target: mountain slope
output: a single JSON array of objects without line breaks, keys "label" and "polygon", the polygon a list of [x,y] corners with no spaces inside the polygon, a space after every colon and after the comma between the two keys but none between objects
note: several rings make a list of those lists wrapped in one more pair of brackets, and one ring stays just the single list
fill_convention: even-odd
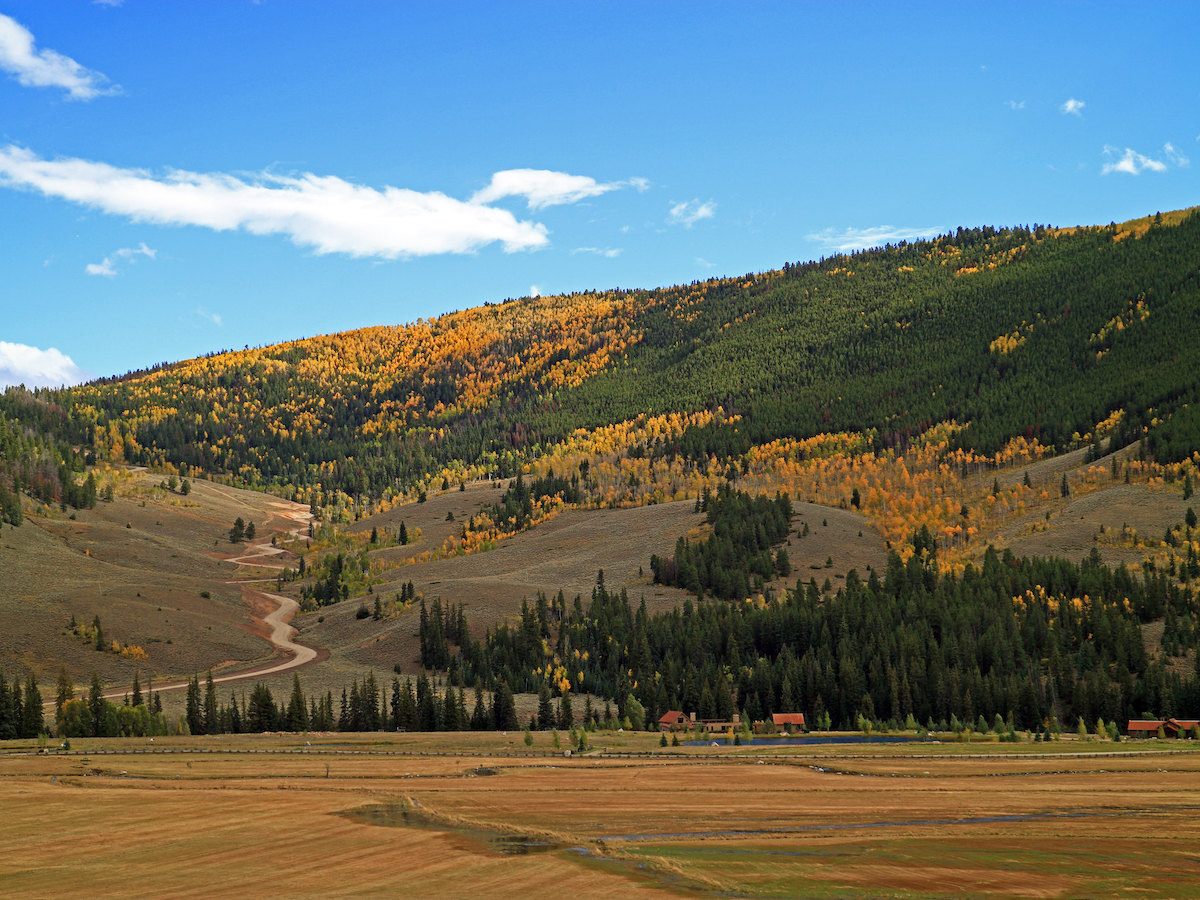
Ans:
[{"label": "mountain slope", "polygon": [[740,456],[756,443],[849,430],[865,432],[876,448],[904,445],[939,422],[959,422],[952,444],[992,453],[1017,435],[1062,448],[1119,419],[1122,439],[1138,438],[1153,420],[1152,449],[1179,456],[1196,430],[1186,405],[1200,394],[1200,350],[1190,338],[1200,317],[1200,216],[1184,212],[1162,220],[1074,230],[981,228],[737,278],[660,289],[528,298],[480,307],[401,327],[380,327],[206,357],[62,391],[6,392],[2,412],[90,450],[101,460],[226,473],[242,484],[325,501],[314,489],[373,499],[412,489],[444,469],[508,474],[575,431],[628,422],[645,413],[704,414],[686,424],[669,449],[690,458]]}]

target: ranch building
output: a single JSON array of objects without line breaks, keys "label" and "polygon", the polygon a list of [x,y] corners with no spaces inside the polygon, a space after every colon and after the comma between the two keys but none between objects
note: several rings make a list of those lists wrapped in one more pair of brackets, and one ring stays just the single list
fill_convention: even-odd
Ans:
[{"label": "ranch building", "polygon": [[1156,737],[1160,729],[1166,738],[1187,738],[1193,736],[1200,723],[1200,719],[1182,720],[1174,718],[1155,720],[1129,720],[1126,733],[1130,737],[1151,738]]}]

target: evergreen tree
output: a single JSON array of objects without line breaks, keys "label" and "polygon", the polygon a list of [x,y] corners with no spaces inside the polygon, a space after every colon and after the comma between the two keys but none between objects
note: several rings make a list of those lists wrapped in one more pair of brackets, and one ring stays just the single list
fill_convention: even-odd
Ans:
[{"label": "evergreen tree", "polygon": [[88,700],[88,708],[91,718],[91,736],[102,736],[105,701],[103,697],[103,690],[98,673],[93,673]]},{"label": "evergreen tree", "polygon": [[293,687],[287,710],[287,730],[294,732],[305,732],[309,730],[309,710],[307,709],[298,674],[294,673],[293,680]]},{"label": "evergreen tree", "polygon": [[496,687],[493,693],[493,700],[492,717],[495,730],[504,731],[516,731],[519,727],[513,693],[507,682],[502,680]]},{"label": "evergreen tree", "polygon": [[217,697],[212,673],[210,669],[206,674],[203,715],[203,723],[204,733],[215,734],[220,732],[220,722]]},{"label": "evergreen tree", "polygon": [[195,735],[204,734],[204,723],[198,676],[193,675],[188,684],[185,706],[185,718],[190,733]]},{"label": "evergreen tree", "polygon": [[246,719],[247,730],[252,733],[262,732],[275,730],[278,716],[276,706],[270,691],[265,684],[258,682],[253,688],[250,696]]},{"label": "evergreen tree", "polygon": [[65,667],[60,667],[58,678],[56,691],[55,710],[56,720],[62,711],[63,705],[74,697],[75,687]]},{"label": "evergreen tree", "polygon": [[20,732],[20,736],[24,738],[33,738],[45,732],[42,697],[35,677],[32,672],[26,676],[25,690],[22,709],[22,722]]},{"label": "evergreen tree", "polygon": [[539,689],[537,720],[537,725],[540,730],[549,730],[555,726],[556,722],[556,717],[554,713],[549,686],[544,682]]},{"label": "evergreen tree", "polygon": [[470,721],[470,729],[474,731],[488,730],[490,726],[490,721],[487,708],[484,699],[484,695],[481,681],[477,680],[474,689],[475,699],[474,706]]},{"label": "evergreen tree", "polygon": [[561,695],[558,718],[558,727],[566,730],[574,727],[574,717],[570,693],[569,691],[564,691]]}]

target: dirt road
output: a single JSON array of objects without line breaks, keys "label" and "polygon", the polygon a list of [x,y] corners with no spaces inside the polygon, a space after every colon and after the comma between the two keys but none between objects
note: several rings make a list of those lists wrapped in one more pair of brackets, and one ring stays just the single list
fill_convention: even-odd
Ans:
[{"label": "dirt road", "polygon": [[[248,606],[252,611],[265,605],[274,607],[268,614],[260,616],[251,615],[254,622],[263,627],[254,629],[273,647],[275,658],[246,668],[212,677],[215,684],[243,681],[298,668],[328,656],[328,651],[298,643],[293,639],[297,631],[290,623],[300,607],[293,598],[260,590],[250,585],[275,579],[236,579],[225,583],[240,586]],[[224,560],[236,566],[243,565],[283,571],[285,565],[270,560],[286,551],[274,545],[269,537],[265,541],[247,544],[244,553]],[[294,538],[306,536],[310,517],[308,509],[299,504],[282,502],[270,504],[275,511],[274,515],[288,521],[291,526],[281,533]],[[153,690],[160,693],[187,689],[189,680],[179,680],[153,685]],[[103,696],[108,700],[126,697],[126,688],[107,692]],[[44,704],[49,711],[54,709],[54,700]],[[215,488],[220,493],[232,499],[237,497]]]}]

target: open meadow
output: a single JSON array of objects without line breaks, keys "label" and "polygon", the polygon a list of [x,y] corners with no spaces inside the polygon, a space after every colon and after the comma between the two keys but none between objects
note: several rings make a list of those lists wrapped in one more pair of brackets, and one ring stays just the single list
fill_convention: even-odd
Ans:
[{"label": "open meadow", "polygon": [[659,748],[656,736],[598,733],[591,752],[567,757],[540,733],[529,750],[518,734],[296,735],[77,741],[69,754],[10,745],[0,760],[0,892],[8,896],[510,896],[518,887],[523,896],[967,897],[1200,896],[1200,755],[1156,740],[1137,745],[1065,741],[1051,746],[933,744],[731,748]]}]

